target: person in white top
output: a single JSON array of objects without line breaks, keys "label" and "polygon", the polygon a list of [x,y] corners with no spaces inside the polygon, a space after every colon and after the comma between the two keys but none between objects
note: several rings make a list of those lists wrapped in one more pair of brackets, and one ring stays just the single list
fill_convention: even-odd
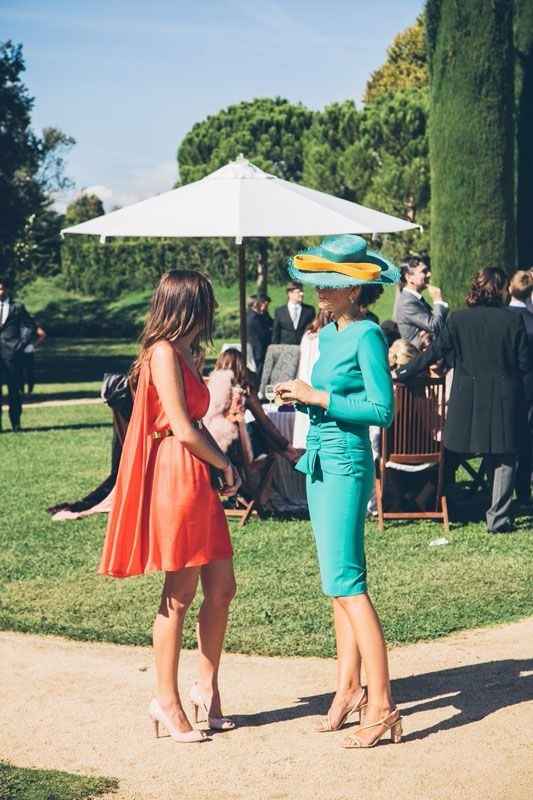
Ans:
[{"label": "person in white top", "polygon": [[[319,331],[332,320],[329,312],[325,311],[320,311],[316,317],[302,337],[300,348],[300,358],[298,367],[297,378],[311,385],[311,376],[312,370],[319,356]],[[296,413],[293,432],[293,447],[299,449],[305,449],[309,424],[309,414],[296,410]]]},{"label": "person in white top", "polygon": [[[429,265],[418,258],[410,258],[401,267],[401,277],[400,292],[396,300],[394,318],[397,323],[402,338],[420,348],[421,343],[421,333],[426,332],[433,338],[437,337],[445,322],[448,312],[448,303],[444,301],[441,289],[430,284],[431,271]],[[434,308],[425,300],[422,294],[426,288],[432,300]]]}]

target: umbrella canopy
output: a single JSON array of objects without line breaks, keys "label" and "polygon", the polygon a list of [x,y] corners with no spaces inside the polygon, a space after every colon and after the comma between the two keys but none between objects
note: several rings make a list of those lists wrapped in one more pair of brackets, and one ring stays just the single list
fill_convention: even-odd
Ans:
[{"label": "umbrella canopy", "polygon": [[239,246],[240,322],[241,351],[246,354],[246,333],[245,274],[243,240],[248,237],[296,237],[342,233],[370,234],[402,231],[419,227],[411,222],[376,211],[337,197],[283,180],[265,172],[241,157],[200,180],[63,230],[62,234],[99,235],[102,242],[107,237],[233,237]]},{"label": "umbrella canopy", "polygon": [[246,237],[280,237],[321,235],[337,233],[351,233],[368,234],[402,231],[418,227],[411,222],[376,211],[337,197],[283,180],[264,172],[241,156],[236,160],[200,180],[184,186],[63,230],[67,234],[90,234],[105,237],[123,236],[164,237],[234,237],[239,244]]}]

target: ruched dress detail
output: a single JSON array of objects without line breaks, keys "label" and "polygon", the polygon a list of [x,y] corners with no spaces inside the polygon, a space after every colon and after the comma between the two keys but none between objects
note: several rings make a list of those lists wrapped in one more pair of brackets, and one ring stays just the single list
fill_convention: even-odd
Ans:
[{"label": "ruched dress detail", "polygon": [[[114,500],[107,527],[99,573],[116,577],[127,577],[153,571],[176,571],[186,567],[199,567],[212,561],[232,558],[232,549],[228,527],[223,508],[217,493],[211,483],[209,465],[198,458],[174,436],[153,439],[152,433],[167,431],[170,427],[154,386],[150,381],[150,367],[147,361],[141,369],[131,418],[125,440],[118,473]],[[198,421],[204,416],[209,405],[209,392],[207,387],[193,371],[182,357],[177,356],[181,368],[188,412],[192,421]]]}]

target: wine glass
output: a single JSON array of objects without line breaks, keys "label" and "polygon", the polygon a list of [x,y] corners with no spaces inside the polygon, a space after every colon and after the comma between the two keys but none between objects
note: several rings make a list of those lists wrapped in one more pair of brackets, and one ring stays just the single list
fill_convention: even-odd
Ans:
[{"label": "wine glass", "polygon": [[273,402],[275,398],[275,394],[274,385],[270,384],[269,384],[265,386],[265,396],[269,403]]}]

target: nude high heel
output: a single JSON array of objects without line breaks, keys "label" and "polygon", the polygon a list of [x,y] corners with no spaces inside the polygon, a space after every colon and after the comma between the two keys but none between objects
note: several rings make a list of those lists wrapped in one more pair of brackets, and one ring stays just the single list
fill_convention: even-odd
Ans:
[{"label": "nude high heel", "polygon": [[394,709],[388,716],[374,723],[364,725],[358,729],[358,733],[365,730],[382,726],[386,728],[367,744],[363,743],[355,733],[346,738],[342,746],[347,749],[354,748],[367,748],[374,747],[383,737],[389,730],[392,743],[400,743],[403,735],[402,723],[400,713],[398,709]]},{"label": "nude high heel", "polygon": [[210,729],[223,731],[235,729],[236,725],[234,721],[226,717],[216,717],[210,716],[208,707],[201,694],[197,682],[191,687],[190,694],[190,698],[193,708],[195,722],[198,723],[199,719],[199,711],[201,708]]},{"label": "nude high heel", "polygon": [[322,717],[317,726],[314,728],[315,732],[331,732],[339,730],[344,724],[350,715],[357,713],[359,714],[359,723],[362,723],[368,700],[367,699],[367,695],[366,688],[363,686],[354,703],[349,708],[341,719],[336,727],[332,726],[329,715]]},{"label": "nude high heel", "polygon": [[159,725],[162,723],[171,737],[177,742],[182,743],[193,743],[206,741],[209,739],[203,731],[195,730],[184,732],[179,731],[166,713],[162,709],[157,699],[154,698],[151,702],[149,708],[149,715],[153,723],[155,736],[159,739]]}]

